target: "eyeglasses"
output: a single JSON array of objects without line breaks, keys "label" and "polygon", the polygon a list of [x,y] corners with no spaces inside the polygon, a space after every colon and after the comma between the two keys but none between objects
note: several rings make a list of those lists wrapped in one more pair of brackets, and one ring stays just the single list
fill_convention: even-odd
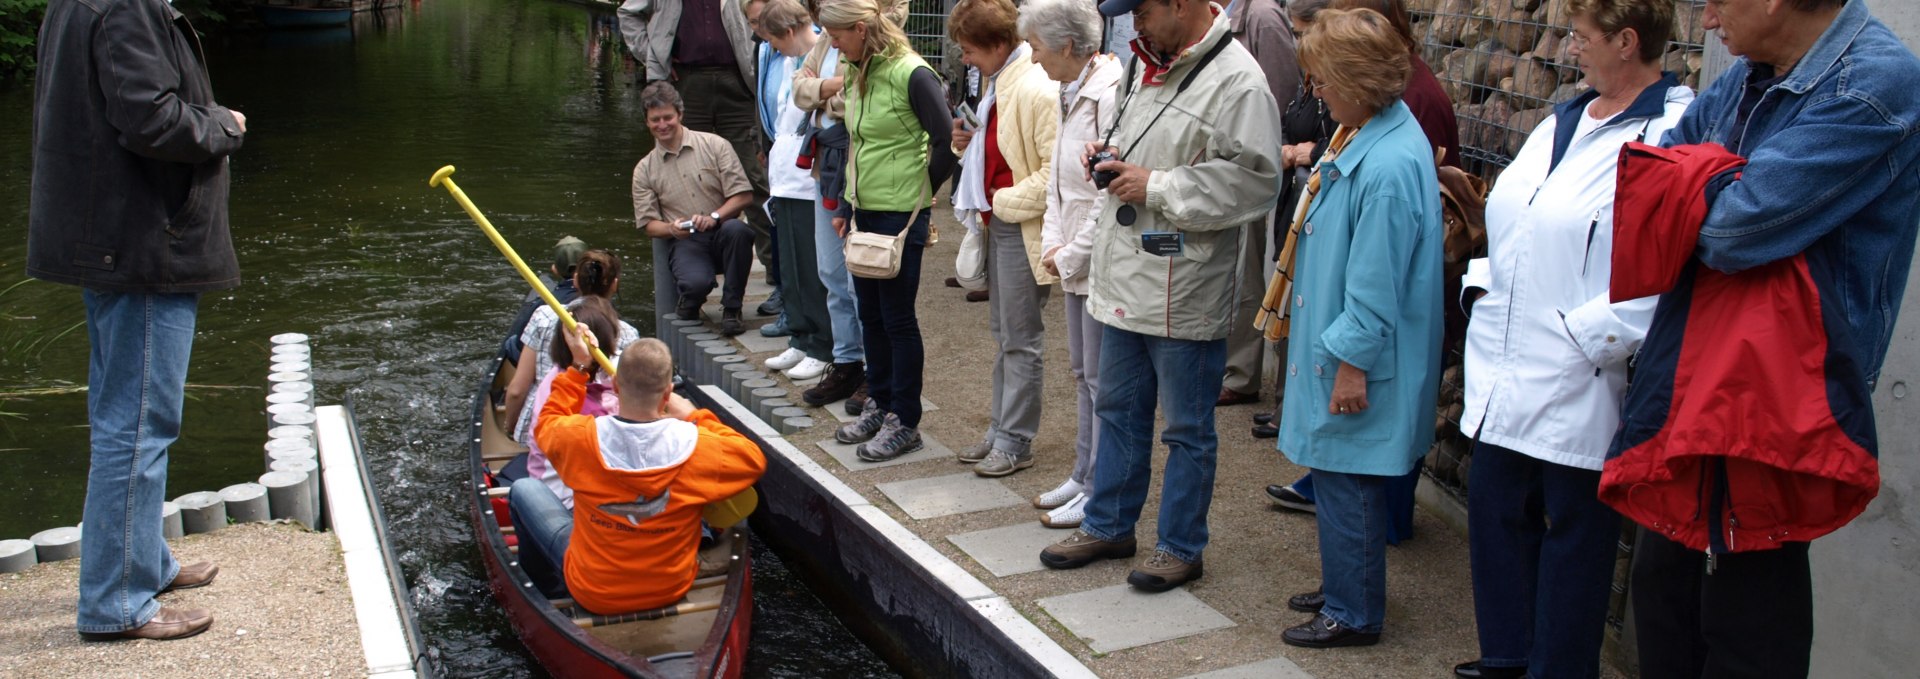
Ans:
[{"label": "eyeglasses", "polygon": [[[1575,30],[1570,32],[1568,37],[1574,47],[1582,50],[1586,49],[1593,40],[1578,30]],[[1603,41],[1608,40],[1619,32],[1617,31],[1610,31],[1600,35],[1598,40]]]}]

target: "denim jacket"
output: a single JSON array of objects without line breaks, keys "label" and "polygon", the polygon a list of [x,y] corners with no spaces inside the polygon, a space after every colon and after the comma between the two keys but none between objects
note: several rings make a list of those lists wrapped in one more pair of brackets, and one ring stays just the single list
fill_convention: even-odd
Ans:
[{"label": "denim jacket", "polygon": [[[1920,175],[1913,164],[1920,151],[1920,61],[1860,2],[1850,2],[1788,76],[1762,93],[1733,152],[1750,160],[1738,179],[1717,187],[1695,251],[1705,265],[1730,274],[1806,252],[1811,267],[1828,268],[1835,290],[1823,291],[1822,299],[1837,302],[1859,351],[1869,385],[1876,381],[1888,347],[1913,257],[1920,209]],[[1664,140],[1664,146],[1728,141],[1754,64],[1742,58],[1702,93]]]}]

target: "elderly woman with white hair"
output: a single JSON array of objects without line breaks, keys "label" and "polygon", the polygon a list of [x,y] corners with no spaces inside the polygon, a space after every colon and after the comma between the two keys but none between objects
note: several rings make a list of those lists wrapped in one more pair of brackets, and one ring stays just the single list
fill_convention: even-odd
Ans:
[{"label": "elderly woman with white hair", "polygon": [[1030,0],[1019,13],[1018,32],[1031,48],[1031,60],[1062,86],[1061,106],[1042,234],[1042,266],[1058,278],[1064,292],[1070,364],[1077,390],[1078,416],[1075,463],[1068,480],[1033,499],[1034,507],[1049,511],[1040,522],[1051,528],[1076,528],[1082,522],[1098,436],[1098,421],[1093,408],[1098,389],[1098,368],[1102,327],[1085,309],[1089,286],[1088,276],[1093,238],[1103,196],[1078,161],[1087,144],[1100,141],[1114,121],[1116,90],[1125,70],[1118,58],[1101,50],[1102,20],[1094,4],[1081,0]]}]

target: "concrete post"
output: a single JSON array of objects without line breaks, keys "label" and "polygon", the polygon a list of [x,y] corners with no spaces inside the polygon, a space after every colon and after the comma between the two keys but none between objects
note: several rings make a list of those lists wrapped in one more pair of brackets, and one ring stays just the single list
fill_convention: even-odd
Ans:
[{"label": "concrete post", "polygon": [[79,527],[67,526],[42,531],[31,536],[30,541],[34,545],[38,562],[47,563],[80,557],[82,533]]},{"label": "concrete post", "polygon": [[295,472],[305,474],[309,477],[310,483],[306,486],[310,499],[317,511],[321,506],[320,489],[321,474],[316,458],[302,458],[298,459],[279,459],[269,465],[269,471],[276,472]]},{"label": "concrete post", "polygon": [[256,483],[243,483],[226,487],[219,491],[229,517],[235,523],[267,521],[270,517],[269,502],[264,485]]},{"label": "concrete post", "polygon": [[271,519],[293,520],[311,529],[317,527],[318,507],[315,501],[317,484],[317,475],[302,471],[271,471],[259,477],[259,484],[266,489]]},{"label": "concrete post", "polygon": [[36,547],[31,540],[19,539],[0,540],[0,573],[12,573],[24,571],[38,563]]},{"label": "concrete post", "polygon": [[185,536],[184,525],[179,506],[172,501],[163,502],[163,537],[170,540]]},{"label": "concrete post", "polygon": [[203,491],[183,495],[173,500],[181,509],[184,531],[189,534],[198,534],[216,531],[225,527],[227,520],[224,501],[218,492]]}]

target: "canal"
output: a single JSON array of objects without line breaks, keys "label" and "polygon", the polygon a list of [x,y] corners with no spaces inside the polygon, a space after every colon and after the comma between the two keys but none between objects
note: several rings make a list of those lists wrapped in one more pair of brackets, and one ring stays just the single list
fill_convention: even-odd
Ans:
[{"label": "canal", "polygon": [[[244,280],[242,287],[202,298],[182,439],[172,448],[168,496],[221,487],[260,475],[267,337],[294,330],[312,335],[320,403],[353,403],[426,636],[447,676],[521,676],[541,674],[492,605],[461,496],[471,387],[493,354],[525,286],[444,193],[425,184],[438,166],[456,164],[460,184],[529,261],[539,261],[557,239],[571,234],[622,256],[627,284],[615,307],[646,335],[652,331],[650,252],[634,228],[628,187],[632,166],[650,147],[638,102],[634,64],[622,54],[612,14],[548,0],[428,0],[382,14],[361,13],[349,29],[209,36],[204,43],[218,101],[249,116],[247,145],[232,158],[231,222]],[[79,522],[87,463],[85,396],[87,345],[79,291],[24,278],[31,87],[0,85],[0,220],[11,226],[0,240],[0,465],[0,539]],[[771,554],[764,551],[756,569],[755,640],[746,670],[751,677],[894,676]]]}]

